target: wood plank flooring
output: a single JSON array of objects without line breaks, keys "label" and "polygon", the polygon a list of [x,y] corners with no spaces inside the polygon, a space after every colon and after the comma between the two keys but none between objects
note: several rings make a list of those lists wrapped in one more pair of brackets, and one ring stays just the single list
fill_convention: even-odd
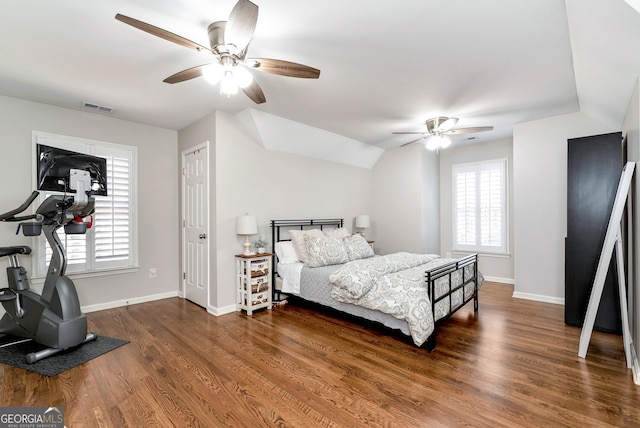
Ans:
[{"label": "wood plank flooring", "polygon": [[480,310],[476,316],[471,302],[440,327],[434,353],[413,346],[409,340],[386,329],[319,312],[315,307],[291,304],[255,313],[252,318],[238,312],[216,318],[189,302],[176,298],[87,314],[92,329],[103,335],[130,340],[131,343],[57,376],[50,378],[0,364],[0,406],[36,405],[41,406],[64,406],[67,427],[399,427],[512,426],[523,427],[562,426],[573,427],[640,426],[640,387],[633,383],[631,371],[626,368],[621,336],[594,332],[586,360],[577,356],[580,329],[563,324],[563,306],[512,299],[513,286],[487,282],[480,291]]}]

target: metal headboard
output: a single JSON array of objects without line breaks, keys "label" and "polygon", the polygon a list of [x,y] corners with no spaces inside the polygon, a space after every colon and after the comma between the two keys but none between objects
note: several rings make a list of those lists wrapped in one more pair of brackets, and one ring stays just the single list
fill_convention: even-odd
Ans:
[{"label": "metal headboard", "polygon": [[271,220],[270,223],[272,233],[271,246],[271,253],[273,253],[272,268],[272,300],[276,302],[275,295],[276,291],[275,288],[277,272],[277,257],[275,254],[275,245],[277,242],[290,240],[290,238],[282,239],[281,228],[286,228],[285,231],[292,229],[297,229],[302,230],[314,228],[318,228],[322,230],[326,227],[340,228],[344,226],[344,219],[294,219],[292,220]]}]

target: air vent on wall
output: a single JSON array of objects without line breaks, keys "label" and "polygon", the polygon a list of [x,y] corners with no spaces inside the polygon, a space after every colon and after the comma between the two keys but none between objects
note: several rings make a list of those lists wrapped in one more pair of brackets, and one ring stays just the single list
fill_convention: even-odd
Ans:
[{"label": "air vent on wall", "polygon": [[110,107],[104,106],[98,104],[87,102],[83,102],[83,107],[89,109],[100,112],[107,113],[111,113],[115,110],[114,109]]}]

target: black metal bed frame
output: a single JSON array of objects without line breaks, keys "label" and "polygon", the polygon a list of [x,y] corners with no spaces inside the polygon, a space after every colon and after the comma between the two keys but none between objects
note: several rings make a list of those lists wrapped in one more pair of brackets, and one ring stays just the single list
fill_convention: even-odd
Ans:
[{"label": "black metal bed frame", "polygon": [[[435,340],[437,327],[459,309],[465,306],[470,300],[474,299],[474,311],[478,311],[479,306],[478,295],[478,254],[474,253],[450,263],[425,271],[425,281],[429,298],[431,302],[432,312],[435,317],[436,304],[449,297],[449,310],[447,315],[434,322],[434,331],[424,345],[430,353],[434,350],[436,344]],[[275,288],[277,272],[277,257],[275,253],[275,242],[286,241],[291,239],[281,239],[281,227],[295,228],[302,230],[311,227],[322,228],[327,227],[343,227],[344,223],[343,219],[310,219],[306,220],[271,220],[272,238],[271,243],[273,256],[272,271],[272,299],[276,301]],[[448,276],[449,291],[434,299],[436,280],[446,276]],[[452,305],[452,293],[462,289],[462,303],[455,309]],[[452,287],[452,274],[458,270],[462,271],[462,283]],[[469,297],[465,296],[464,287],[473,282],[475,291]],[[466,276],[466,266],[472,266],[472,275]],[[278,291],[278,300],[281,292]]]},{"label": "black metal bed frame", "polygon": [[271,220],[270,224],[272,233],[271,245],[272,261],[272,301],[280,301],[280,291],[276,291],[275,287],[277,272],[277,257],[275,253],[275,246],[276,242],[292,240],[290,239],[281,239],[281,227],[293,228],[301,230],[312,227],[321,229],[322,231],[324,227],[330,227],[339,228],[344,226],[344,219],[314,219],[294,220]]},{"label": "black metal bed frame", "polygon": [[[451,263],[431,269],[425,272],[425,280],[428,287],[428,295],[432,305],[432,312],[435,320],[435,312],[436,304],[444,299],[449,298],[449,310],[447,315],[435,321],[434,331],[426,344],[427,349],[431,352],[435,349],[435,335],[437,326],[443,322],[459,309],[466,305],[470,300],[474,299],[474,311],[478,311],[479,306],[478,295],[478,254],[474,253],[457,260]],[[435,294],[435,286],[436,280],[445,276],[449,276],[448,281],[449,288],[447,292],[440,297],[434,298]],[[462,290],[462,302],[457,308],[453,308],[452,303],[452,294],[458,290]],[[462,272],[462,282],[456,286],[452,288],[452,274],[459,270]],[[464,291],[465,286],[472,282],[474,283],[474,291],[472,295],[467,298]],[[466,266],[473,266],[471,277],[466,278]]]}]

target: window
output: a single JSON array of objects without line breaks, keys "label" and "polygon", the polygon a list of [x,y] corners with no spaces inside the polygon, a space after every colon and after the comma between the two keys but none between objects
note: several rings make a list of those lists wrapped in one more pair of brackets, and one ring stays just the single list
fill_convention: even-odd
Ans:
[{"label": "window", "polygon": [[[57,234],[65,249],[67,260],[67,273],[83,273],[134,267],[137,260],[135,235],[136,215],[136,149],[133,147],[34,132],[34,154],[36,143],[103,157],[107,160],[107,196],[95,196],[95,211],[93,215],[93,226],[83,235],[66,235],[63,228],[58,229]],[[45,238],[42,234],[38,239],[38,250],[34,258],[37,265],[35,270],[39,276],[45,276],[48,262],[51,256],[51,250]],[[41,192],[40,203],[46,199],[53,192]]]},{"label": "window", "polygon": [[454,250],[507,254],[507,182],[506,178],[507,164],[506,159],[500,159],[473,163],[453,165],[453,212]]}]

